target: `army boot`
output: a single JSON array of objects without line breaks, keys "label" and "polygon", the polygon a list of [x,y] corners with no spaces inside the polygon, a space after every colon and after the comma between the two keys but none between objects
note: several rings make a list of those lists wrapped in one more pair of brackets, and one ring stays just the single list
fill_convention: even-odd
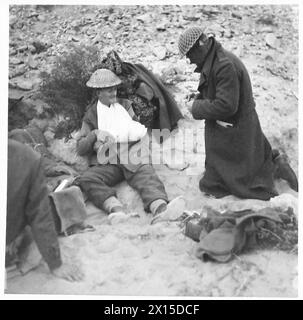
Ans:
[{"label": "army boot", "polygon": [[286,180],[291,188],[297,192],[298,192],[298,182],[297,177],[295,173],[289,164],[287,156],[284,154],[280,154],[273,159],[273,161],[276,167],[275,176],[275,178],[280,178]]}]

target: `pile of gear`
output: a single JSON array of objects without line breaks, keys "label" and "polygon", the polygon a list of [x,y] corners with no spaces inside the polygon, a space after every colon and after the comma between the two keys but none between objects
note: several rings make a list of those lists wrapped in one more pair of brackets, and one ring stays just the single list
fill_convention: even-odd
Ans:
[{"label": "pile of gear", "polygon": [[221,213],[209,207],[203,207],[203,215],[196,212],[183,220],[184,232],[186,236],[197,242],[196,256],[204,261],[228,262],[234,257],[248,250],[256,248],[262,249],[269,248],[290,251],[297,249],[298,237],[298,229],[297,220],[291,207],[285,212],[276,209],[266,208],[257,211],[247,210]]}]

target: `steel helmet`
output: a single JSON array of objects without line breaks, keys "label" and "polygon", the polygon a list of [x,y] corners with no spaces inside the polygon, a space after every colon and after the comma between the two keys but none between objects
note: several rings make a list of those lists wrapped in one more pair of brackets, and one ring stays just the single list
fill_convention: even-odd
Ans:
[{"label": "steel helmet", "polygon": [[182,33],[179,38],[178,46],[180,54],[181,58],[182,57],[187,54],[187,53],[204,32],[204,29],[200,27],[191,27]]},{"label": "steel helmet", "polygon": [[116,86],[122,83],[122,82],[118,76],[114,74],[111,70],[107,69],[98,69],[92,74],[90,78],[87,82],[86,84],[88,87],[95,88],[106,88]]}]

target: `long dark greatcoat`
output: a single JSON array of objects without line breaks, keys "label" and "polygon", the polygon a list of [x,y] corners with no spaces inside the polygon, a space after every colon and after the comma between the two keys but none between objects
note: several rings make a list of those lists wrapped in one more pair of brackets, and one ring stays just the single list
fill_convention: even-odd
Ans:
[{"label": "long dark greatcoat", "polygon": [[[249,75],[243,63],[233,54],[223,49],[217,41],[213,38],[213,45],[202,67],[195,70],[201,73],[197,96],[193,104],[192,111],[194,119],[205,119],[205,145],[206,155],[204,175],[200,182],[200,189],[217,197],[221,197],[230,194],[245,198],[253,198],[267,200],[271,197],[276,195],[273,182],[273,175],[274,167],[272,159],[272,149],[261,128],[255,107]],[[216,120],[232,123],[234,127],[225,127],[219,124]]]}]

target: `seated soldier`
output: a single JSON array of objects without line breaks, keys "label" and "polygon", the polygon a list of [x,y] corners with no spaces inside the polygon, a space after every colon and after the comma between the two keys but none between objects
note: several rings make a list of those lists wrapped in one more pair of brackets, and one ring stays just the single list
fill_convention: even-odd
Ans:
[{"label": "seated soldier", "polygon": [[123,206],[116,196],[116,191],[111,187],[126,179],[130,186],[137,190],[142,198],[145,210],[152,213],[155,216],[160,214],[162,218],[171,216],[172,209],[174,216],[181,215],[184,207],[184,200],[180,198],[175,199],[167,205],[168,200],[164,185],[160,180],[152,166],[148,164],[135,164],[130,163],[126,164],[119,161],[116,163],[101,163],[97,157],[97,152],[104,142],[117,144],[118,149],[125,143],[132,147],[145,136],[147,130],[144,125],[134,121],[136,117],[132,108],[129,100],[117,98],[117,87],[121,82],[120,78],[111,71],[107,69],[99,69],[92,74],[86,86],[96,89],[97,99],[89,107],[84,117],[81,130],[78,139],[77,149],[79,156],[89,155],[90,167],[77,179],[80,186],[87,195],[89,200],[96,206],[110,214],[116,212],[120,212],[124,213]]},{"label": "seated soldier", "polygon": [[6,267],[10,266],[10,248],[14,246],[14,243],[27,226],[30,226],[33,237],[42,256],[53,274],[58,277],[66,279],[70,281],[80,281],[83,277],[82,271],[75,265],[63,264],[61,259],[60,250],[49,200],[42,162],[42,157],[28,146],[16,141],[8,139],[8,169],[7,192],[7,212],[6,235],[6,247],[7,251],[6,258]]}]

